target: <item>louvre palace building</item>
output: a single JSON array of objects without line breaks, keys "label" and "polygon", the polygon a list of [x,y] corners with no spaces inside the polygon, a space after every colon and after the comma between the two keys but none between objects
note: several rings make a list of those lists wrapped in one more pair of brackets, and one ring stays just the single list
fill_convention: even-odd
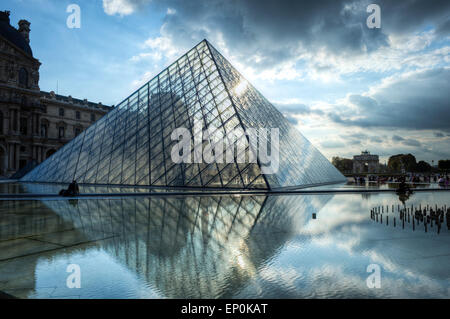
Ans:
[{"label": "louvre palace building", "polygon": [[97,103],[93,103],[86,100],[59,95],[52,91],[48,92],[41,91],[39,87],[39,69],[41,64],[38,59],[34,57],[30,45],[30,22],[23,20],[19,20],[17,29],[10,24],[9,11],[0,11],[0,178],[12,177],[19,178],[35,166],[43,161],[109,111],[110,107]]}]

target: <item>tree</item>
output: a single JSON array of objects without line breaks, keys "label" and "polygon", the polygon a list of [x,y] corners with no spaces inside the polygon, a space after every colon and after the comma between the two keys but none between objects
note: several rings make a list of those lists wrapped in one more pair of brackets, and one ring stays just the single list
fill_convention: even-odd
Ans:
[{"label": "tree", "polygon": [[408,172],[412,172],[416,170],[416,158],[411,154],[398,154],[390,157],[388,161],[388,167],[391,171],[396,172],[401,172],[403,168],[404,170]]},{"label": "tree", "polygon": [[353,161],[350,159],[337,157],[333,157],[332,159],[332,163],[340,172],[345,173],[351,172],[353,169]]},{"label": "tree", "polygon": [[446,159],[448,160],[439,160],[438,163],[438,168],[442,170],[449,170],[450,168],[450,160]]},{"label": "tree", "polygon": [[416,171],[419,172],[430,172],[432,169],[431,165],[428,163],[424,161],[419,161],[416,166]]}]

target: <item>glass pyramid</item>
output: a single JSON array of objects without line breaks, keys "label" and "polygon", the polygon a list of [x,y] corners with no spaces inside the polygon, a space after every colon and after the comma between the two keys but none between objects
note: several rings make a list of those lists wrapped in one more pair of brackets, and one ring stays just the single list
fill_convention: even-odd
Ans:
[{"label": "glass pyramid", "polygon": [[[345,177],[307,140],[296,129],[282,114],[236,71],[230,63],[207,41],[204,40],[127,98],[107,114],[22,178],[20,181],[69,183],[74,179],[81,184],[118,185],[141,185],[165,187],[236,188],[251,189],[255,188],[272,189],[288,187],[304,187],[345,181]],[[234,160],[208,163],[175,163],[171,157],[171,151],[179,141],[172,141],[171,134],[176,128],[183,127],[188,129],[192,136],[193,145],[196,137],[195,123],[202,123],[203,128],[218,132],[225,136],[232,132],[237,133],[237,143],[229,143],[233,149]],[[246,130],[261,128],[279,128],[279,170],[272,174],[263,174],[259,159],[251,146]],[[252,154],[258,161],[239,161],[240,149],[248,159]],[[265,138],[270,148],[271,139]],[[224,156],[229,149],[224,147]]]}]

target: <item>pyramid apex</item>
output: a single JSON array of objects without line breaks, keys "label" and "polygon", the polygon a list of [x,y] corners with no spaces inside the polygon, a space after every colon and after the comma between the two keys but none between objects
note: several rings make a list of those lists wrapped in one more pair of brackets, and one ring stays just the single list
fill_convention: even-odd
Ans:
[{"label": "pyramid apex", "polygon": [[205,43],[205,44],[209,44],[209,41],[205,38],[198,43],[198,44]]}]

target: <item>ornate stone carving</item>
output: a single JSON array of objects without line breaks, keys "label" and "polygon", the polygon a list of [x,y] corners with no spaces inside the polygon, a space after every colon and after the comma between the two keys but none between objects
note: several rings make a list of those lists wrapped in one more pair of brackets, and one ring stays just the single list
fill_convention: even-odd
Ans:
[{"label": "ornate stone carving", "polygon": [[27,42],[28,44],[30,41],[29,37],[30,29],[30,25],[31,23],[26,20],[20,20],[18,23],[19,27],[18,31],[19,31]]}]

